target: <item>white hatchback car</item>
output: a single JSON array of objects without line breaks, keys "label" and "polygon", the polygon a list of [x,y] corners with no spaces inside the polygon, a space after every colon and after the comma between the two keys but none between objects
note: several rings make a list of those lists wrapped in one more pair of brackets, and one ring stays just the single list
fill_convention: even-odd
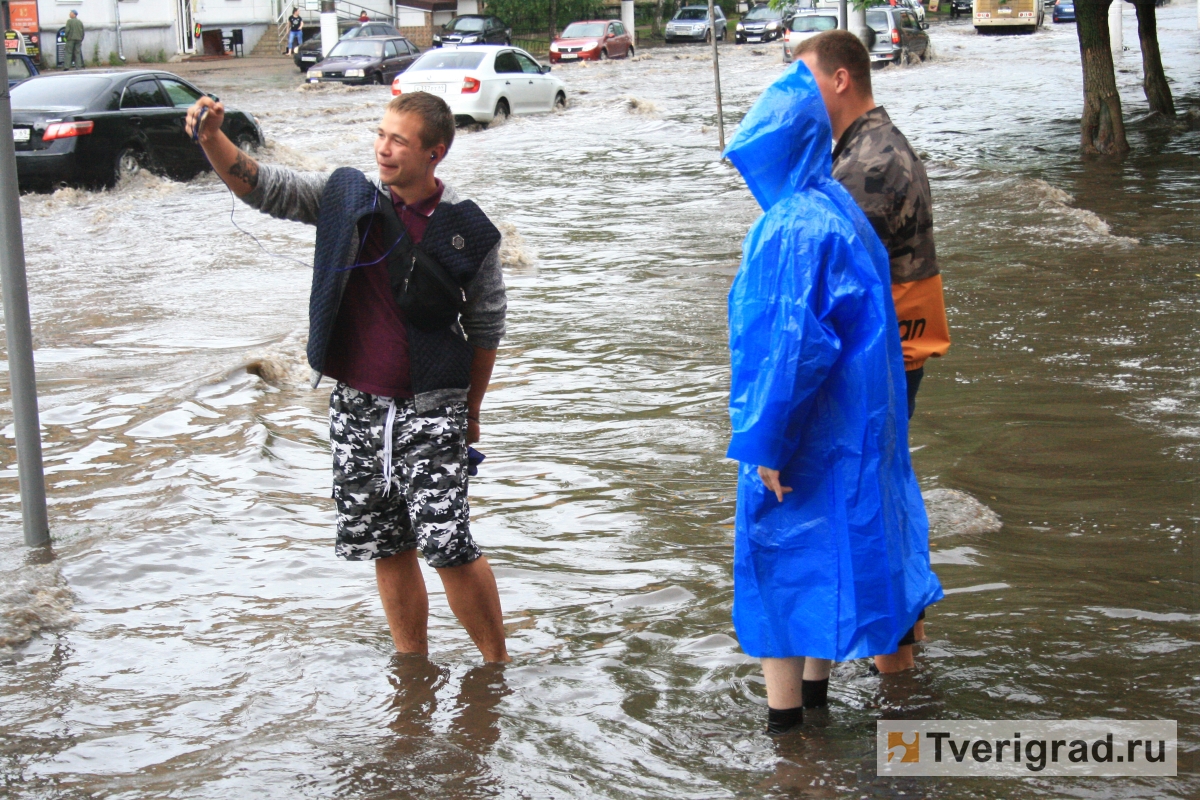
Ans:
[{"label": "white hatchback car", "polygon": [[795,47],[802,41],[827,30],[835,30],[838,26],[838,20],[836,14],[821,13],[820,11],[809,11],[805,10],[798,13],[790,19],[785,21],[785,30],[783,38],[783,63],[791,63]]},{"label": "white hatchback car", "polygon": [[392,85],[392,95],[423,91],[438,95],[445,100],[459,123],[485,123],[514,114],[544,113],[565,105],[567,100],[565,83],[550,74],[550,66],[541,64],[523,49],[502,45],[476,45],[453,49],[445,47],[428,50],[405,71],[395,78]]}]

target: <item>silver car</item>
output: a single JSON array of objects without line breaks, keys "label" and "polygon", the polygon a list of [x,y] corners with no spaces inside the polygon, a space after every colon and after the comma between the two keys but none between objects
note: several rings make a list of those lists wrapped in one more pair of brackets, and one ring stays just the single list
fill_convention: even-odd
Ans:
[{"label": "silver car", "polygon": [[[710,42],[713,32],[707,6],[685,6],[667,23],[664,33],[665,42],[682,41],[697,41]],[[727,21],[720,6],[713,5],[716,19],[716,37],[718,41],[724,40],[727,28]]]}]

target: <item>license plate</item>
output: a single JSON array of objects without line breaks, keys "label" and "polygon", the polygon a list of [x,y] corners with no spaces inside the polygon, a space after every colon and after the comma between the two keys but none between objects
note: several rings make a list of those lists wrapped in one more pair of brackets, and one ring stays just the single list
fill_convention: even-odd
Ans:
[{"label": "license plate", "polygon": [[28,142],[30,139],[30,129],[26,128],[13,128],[13,136],[14,142]]},{"label": "license plate", "polygon": [[580,56],[577,54],[568,54],[564,53],[559,55],[562,60],[577,60]]},{"label": "license plate", "polygon": [[999,10],[998,8],[998,13],[1003,14],[1011,14],[1013,9],[1009,8],[1000,8]]},{"label": "license plate", "polygon": [[317,58],[314,56],[301,56],[300,61],[303,62],[316,62]]},{"label": "license plate", "polygon": [[424,84],[419,87],[419,90],[429,93],[433,93],[444,94],[446,90],[446,84]]},{"label": "license plate", "polygon": [[757,36],[748,36],[746,41],[753,43],[757,43],[761,41],[761,37]]},{"label": "license plate", "polygon": [[445,49],[458,49],[458,43],[445,42],[441,45]]}]

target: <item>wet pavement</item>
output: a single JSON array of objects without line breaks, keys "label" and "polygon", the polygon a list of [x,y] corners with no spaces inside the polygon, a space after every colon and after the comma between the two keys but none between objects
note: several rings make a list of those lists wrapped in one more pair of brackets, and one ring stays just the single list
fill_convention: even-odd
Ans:
[{"label": "wet pavement", "polygon": [[[701,47],[646,50],[636,61],[555,68],[573,95],[567,111],[460,133],[441,176],[478,201],[504,228],[510,323],[483,415],[484,468],[472,488],[476,535],[496,568],[514,664],[483,667],[431,574],[431,661],[394,657],[369,566],[334,560],[325,409],[329,385],[310,391],[302,359],[308,272],[313,229],[268,219],[239,204],[210,176],[184,184],[143,176],[106,193],[68,190],[22,198],[54,544],[50,555],[21,548],[13,448],[4,451],[0,572],[0,785],[7,797],[622,797],[1196,798],[1200,682],[1197,670],[1196,460],[1200,441],[1197,314],[1200,136],[1150,120],[1131,123],[1132,156],[1116,165],[1076,156],[1081,91],[1075,26],[1052,26],[1030,37],[977,37],[965,23],[932,27],[937,61],[875,73],[876,96],[928,160],[954,348],[927,368],[913,427],[914,462],[935,514],[934,561],[949,596],[932,611],[918,671],[881,680],[859,662],[835,667],[829,714],[810,719],[802,735],[773,741],[762,735],[766,702],[758,665],[739,653],[729,619],[734,467],[722,458],[726,437],[725,295],[757,207],[732,168],[717,161],[710,66]],[[1181,777],[1174,780],[889,781],[874,776],[876,718],[1177,718]],[[387,88],[302,87],[294,69],[191,72],[197,84],[259,117],[270,143],[262,159],[304,169],[371,165],[371,138]],[[723,47],[722,70],[729,127],[782,68],[779,46]],[[1163,55],[1180,107],[1195,107],[1199,95],[1194,6],[1159,9]],[[1131,7],[1119,77],[1127,114],[1145,114]]]}]

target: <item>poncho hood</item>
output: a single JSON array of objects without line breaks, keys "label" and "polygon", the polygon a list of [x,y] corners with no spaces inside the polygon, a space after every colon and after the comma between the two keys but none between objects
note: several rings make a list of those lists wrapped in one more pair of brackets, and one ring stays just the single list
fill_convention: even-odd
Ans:
[{"label": "poncho hood", "polygon": [[768,210],[779,201],[811,183],[832,177],[832,134],[831,125],[815,78],[803,62],[797,60],[761,95],[743,120],[725,154],[743,176],[751,192],[764,210]]}]

